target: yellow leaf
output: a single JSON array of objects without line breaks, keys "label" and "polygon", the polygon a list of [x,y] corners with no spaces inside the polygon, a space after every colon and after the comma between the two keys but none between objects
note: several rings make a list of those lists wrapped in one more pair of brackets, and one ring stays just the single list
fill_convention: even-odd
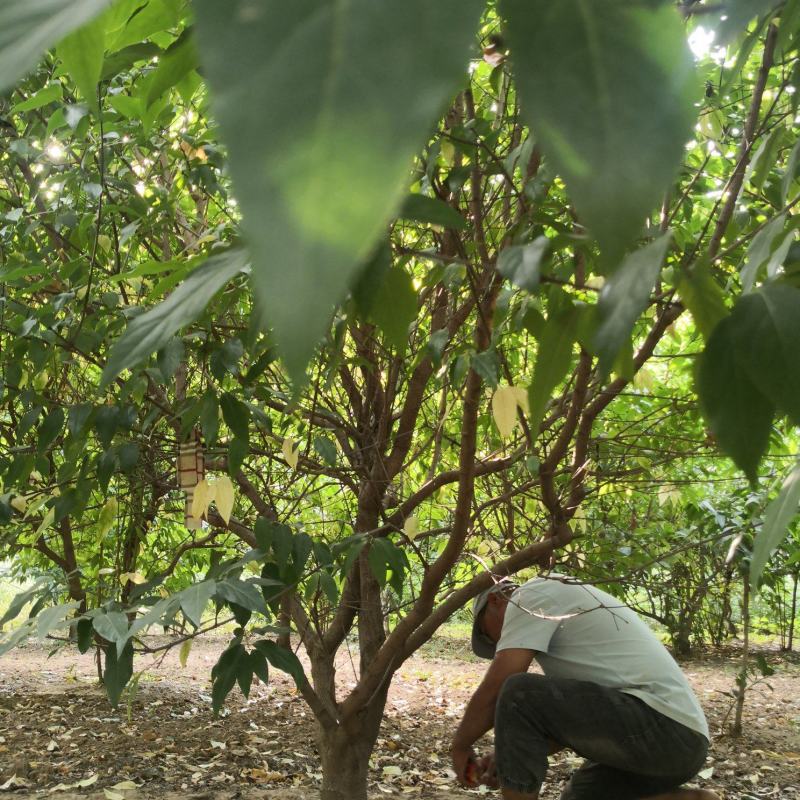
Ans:
[{"label": "yellow leaf", "polygon": [[42,522],[36,531],[35,538],[37,538],[46,530],[51,526],[54,520],[55,510],[55,506],[49,508]]},{"label": "yellow leaf", "polygon": [[235,498],[233,483],[228,476],[222,476],[214,483],[215,497],[215,502],[217,509],[227,525],[230,520]]},{"label": "yellow leaf", "polygon": [[405,521],[403,530],[407,537],[412,540],[419,534],[420,530],[419,522],[416,516],[410,516]]},{"label": "yellow leaf", "polygon": [[26,519],[36,514],[39,510],[53,495],[46,495],[42,494],[37,497],[28,504],[23,517]]},{"label": "yellow leaf", "polygon": [[655,377],[652,372],[646,367],[644,367],[634,374],[633,382],[634,388],[641,389],[652,390],[655,382]]},{"label": "yellow leaf", "polygon": [[525,414],[529,414],[529,397],[527,388],[518,386],[513,387],[513,389],[516,402]]},{"label": "yellow leaf", "polygon": [[118,509],[118,503],[116,499],[112,497],[107,500],[100,512],[98,519],[98,527],[97,538],[99,542],[111,529],[116,521]]},{"label": "yellow leaf", "polygon": [[452,164],[454,159],[455,153],[455,148],[451,141],[446,140],[441,142],[440,151],[443,158],[448,164]]},{"label": "yellow leaf", "polygon": [[513,432],[517,422],[517,400],[515,387],[509,386],[501,386],[495,392],[492,399],[492,413],[499,432],[502,438],[508,438]]},{"label": "yellow leaf", "polygon": [[108,788],[104,788],[104,793],[106,800],[125,800],[125,797],[123,793]]},{"label": "yellow leaf", "polygon": [[10,503],[13,508],[22,513],[24,513],[27,507],[27,500],[26,496],[22,495],[18,495],[13,498]]},{"label": "yellow leaf", "polygon": [[207,480],[203,478],[194,488],[192,496],[191,516],[197,519],[203,518],[207,513],[208,508],[215,497],[215,490],[213,484],[209,484]]},{"label": "yellow leaf", "polygon": [[179,653],[179,661],[182,667],[186,667],[187,660],[191,650],[192,644],[193,639],[187,639],[181,646]]},{"label": "yellow leaf", "polygon": [[120,575],[120,583],[124,584],[128,581],[138,585],[146,583],[147,579],[138,572],[125,572]]},{"label": "yellow leaf", "polygon": [[287,463],[292,469],[296,469],[299,458],[299,444],[296,446],[291,437],[287,436],[284,440],[282,447],[282,452]]}]

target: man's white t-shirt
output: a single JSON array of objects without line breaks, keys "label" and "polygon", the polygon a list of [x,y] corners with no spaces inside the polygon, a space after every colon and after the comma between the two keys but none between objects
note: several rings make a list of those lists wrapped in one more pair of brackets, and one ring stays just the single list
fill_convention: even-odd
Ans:
[{"label": "man's white t-shirt", "polygon": [[656,711],[709,738],[708,726],[701,707],[682,671],[648,626],[635,613],[616,598],[592,586],[578,583],[568,577],[552,574],[545,578],[536,578],[522,585],[513,593],[507,607],[497,651],[515,648],[534,649],[536,659],[547,676],[589,681],[636,696]]}]

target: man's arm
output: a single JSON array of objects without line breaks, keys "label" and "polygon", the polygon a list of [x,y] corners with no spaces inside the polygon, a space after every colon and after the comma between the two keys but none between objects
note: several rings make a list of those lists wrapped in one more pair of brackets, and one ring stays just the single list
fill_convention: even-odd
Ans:
[{"label": "man's arm", "polygon": [[458,779],[464,784],[467,761],[473,755],[472,745],[485,733],[493,727],[496,703],[500,691],[506,679],[512,675],[527,672],[536,651],[520,648],[512,648],[500,651],[496,654],[481,683],[469,701],[462,720],[455,734],[451,749],[453,764]]}]

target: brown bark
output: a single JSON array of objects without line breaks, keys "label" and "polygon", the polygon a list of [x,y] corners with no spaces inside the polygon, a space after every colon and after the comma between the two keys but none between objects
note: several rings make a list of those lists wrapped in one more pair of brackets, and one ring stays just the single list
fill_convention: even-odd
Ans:
[{"label": "brown bark", "polygon": [[334,728],[318,727],[318,744],[322,767],[323,778],[321,800],[367,800],[367,778],[370,758],[379,732],[386,700],[388,685],[374,697],[373,702],[363,709],[347,725],[339,725]]}]

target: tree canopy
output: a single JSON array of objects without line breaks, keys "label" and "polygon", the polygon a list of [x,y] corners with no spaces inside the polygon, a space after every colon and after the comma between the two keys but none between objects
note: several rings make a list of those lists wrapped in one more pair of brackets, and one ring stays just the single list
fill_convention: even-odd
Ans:
[{"label": "tree canopy", "polygon": [[[794,524],[800,493],[797,452],[800,292],[795,208],[798,202],[797,87],[799,0],[719,3],[616,0],[277,3],[270,0],[5,0],[0,15],[0,554],[34,582],[1,621],[27,616],[0,641],[0,653],[32,636],[58,635],[104,653],[103,677],[111,702],[118,703],[153,624],[181,630],[174,643],[233,622],[232,640],[212,672],[214,708],[273,667],[291,672],[319,722],[325,799],[359,796],[391,676],[445,621],[497,576],[556,562],[613,590],[666,626],[677,646],[727,636],[733,595],[747,582],[785,605],[788,575],[797,583],[800,555]],[[334,656],[351,634],[359,642],[360,682],[346,693],[335,681]],[[290,629],[302,642],[312,664],[309,677],[288,645]]]}]

